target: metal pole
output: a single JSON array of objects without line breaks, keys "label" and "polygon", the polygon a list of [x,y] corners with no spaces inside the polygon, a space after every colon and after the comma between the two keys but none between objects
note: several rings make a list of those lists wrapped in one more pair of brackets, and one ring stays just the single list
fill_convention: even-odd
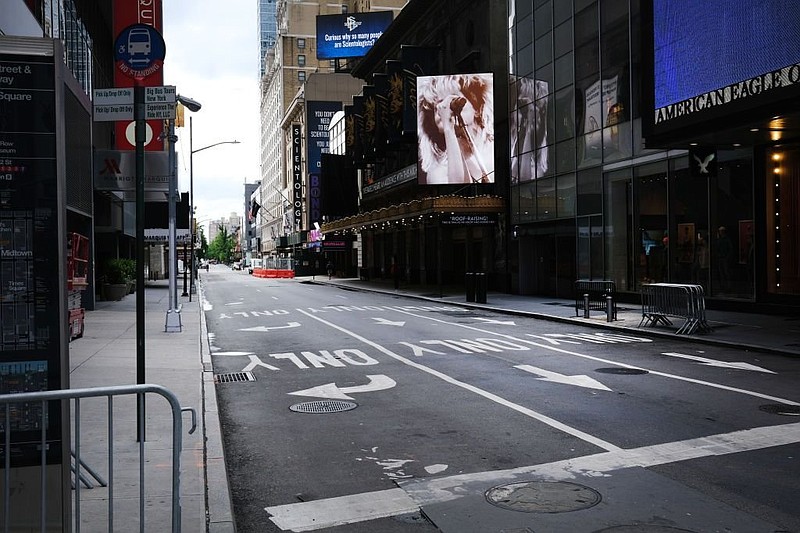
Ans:
[{"label": "metal pole", "polygon": [[192,125],[192,118],[190,115],[189,120],[189,132],[190,166],[190,243],[189,266],[189,302],[192,302],[192,294],[194,291],[194,261],[195,263],[194,236],[194,216],[193,193],[193,148]]},{"label": "metal pole", "polygon": [[182,328],[180,313],[177,307],[177,289],[176,270],[177,260],[176,235],[177,167],[176,163],[175,144],[177,140],[175,133],[175,119],[169,119],[168,143],[169,169],[168,216],[169,233],[168,238],[168,251],[169,306],[165,322],[165,332],[180,332]]},{"label": "metal pole", "polygon": [[[144,90],[141,80],[137,79],[134,88],[135,153],[136,187],[136,329],[137,348],[136,355],[136,374],[137,384],[145,384],[145,291],[144,268],[144,209],[145,157],[144,148],[146,133]],[[142,422],[145,418],[145,406],[137,404],[137,428],[143,428]],[[142,443],[145,439],[144,429],[137,429],[137,441]]]}]

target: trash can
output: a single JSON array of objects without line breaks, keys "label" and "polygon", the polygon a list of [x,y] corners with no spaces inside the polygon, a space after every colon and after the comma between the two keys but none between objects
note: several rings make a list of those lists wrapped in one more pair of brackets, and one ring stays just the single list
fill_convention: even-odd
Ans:
[{"label": "trash can", "polygon": [[487,303],[487,277],[486,273],[474,273],[475,281],[475,299],[476,303]]},{"label": "trash can", "polygon": [[465,273],[466,302],[475,302],[476,296],[476,275],[473,273]]}]

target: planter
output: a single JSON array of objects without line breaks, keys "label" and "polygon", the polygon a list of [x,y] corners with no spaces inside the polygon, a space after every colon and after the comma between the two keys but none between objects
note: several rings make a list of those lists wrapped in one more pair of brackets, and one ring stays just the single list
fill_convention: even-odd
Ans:
[{"label": "planter", "polygon": [[110,301],[118,301],[124,298],[128,293],[129,289],[127,283],[123,283],[121,284],[104,284],[103,289],[104,294],[106,299]]}]

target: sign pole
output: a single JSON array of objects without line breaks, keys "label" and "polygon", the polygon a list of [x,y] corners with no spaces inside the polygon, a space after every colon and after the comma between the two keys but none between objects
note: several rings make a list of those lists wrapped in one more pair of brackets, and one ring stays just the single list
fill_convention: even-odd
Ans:
[{"label": "sign pole", "polygon": [[[145,384],[145,291],[144,268],[144,206],[145,159],[144,149],[146,134],[144,87],[141,79],[136,78],[134,88],[135,153],[136,169],[136,282],[136,384]],[[137,401],[137,442],[145,442],[144,422],[145,418],[145,406],[143,401]]]},{"label": "sign pole", "polygon": [[168,259],[169,285],[169,308],[167,312],[165,332],[181,332],[182,328],[180,310],[177,305],[177,292],[176,267],[177,263],[176,222],[177,171],[175,151],[175,144],[177,140],[175,133],[175,120],[170,118],[168,135],[169,165],[169,191],[168,195],[169,227],[168,245],[169,249]]}]

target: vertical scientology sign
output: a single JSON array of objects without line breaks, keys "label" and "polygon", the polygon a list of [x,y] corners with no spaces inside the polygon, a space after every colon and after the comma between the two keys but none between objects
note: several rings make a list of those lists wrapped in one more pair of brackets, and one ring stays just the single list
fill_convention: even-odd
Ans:
[{"label": "vertical scientology sign", "polygon": [[301,224],[302,220],[302,201],[303,203],[302,189],[302,129],[300,124],[292,124],[291,128],[292,134],[291,140],[292,144],[291,154],[292,168],[292,191],[293,189],[292,206],[294,227],[297,231],[302,228]]}]

